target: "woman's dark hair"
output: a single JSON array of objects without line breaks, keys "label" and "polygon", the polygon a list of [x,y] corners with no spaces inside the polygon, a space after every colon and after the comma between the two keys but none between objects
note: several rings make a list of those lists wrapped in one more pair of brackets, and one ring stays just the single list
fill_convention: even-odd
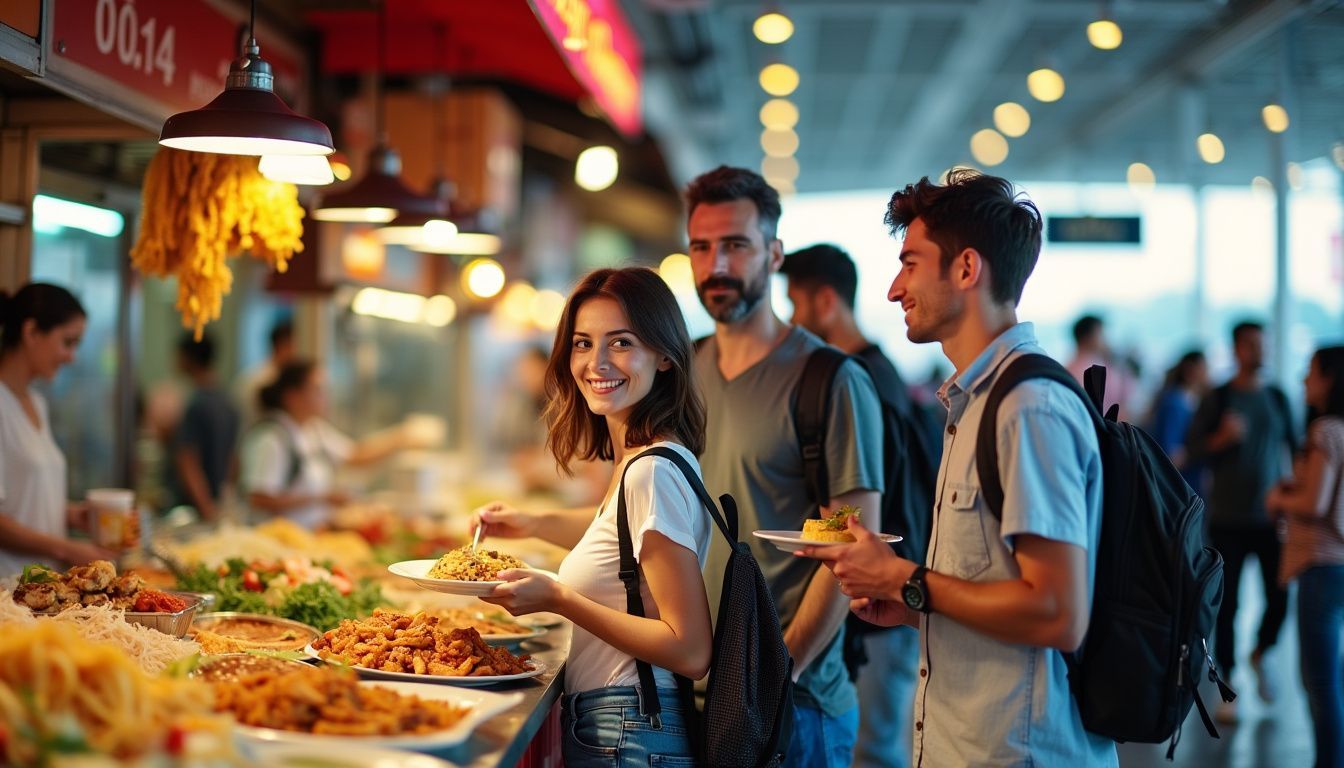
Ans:
[{"label": "woman's dark hair", "polygon": [[259,402],[263,411],[282,410],[285,397],[289,392],[301,389],[307,385],[317,365],[314,361],[303,359],[288,362],[279,370],[275,379],[259,391]]},{"label": "woman's dark hair", "polygon": [[632,332],[641,342],[670,362],[669,369],[656,372],[650,392],[634,406],[628,421],[624,447],[642,446],[661,439],[674,439],[698,456],[704,451],[706,418],[704,402],[694,387],[691,365],[692,347],[681,310],[672,292],[658,275],[648,268],[598,269],[582,279],[568,299],[557,332],[545,376],[548,403],[544,415],[549,431],[547,445],[563,471],[572,475],[570,464],[575,458],[610,460],[615,456],[606,419],[591,412],[570,370],[576,319],[580,307],[590,299],[605,298],[615,301],[625,314]]},{"label": "woman's dark hair", "polygon": [[941,269],[944,276],[956,256],[967,248],[974,248],[990,267],[991,296],[996,302],[1018,304],[1027,279],[1033,270],[1040,253],[1042,233],[1042,216],[1031,200],[1016,194],[1011,183],[1002,178],[964,169],[949,172],[945,186],[933,183],[926,177],[894,193],[888,205],[884,220],[893,236],[906,230],[917,219],[922,220],[932,241],[940,247]]},{"label": "woman's dark hair", "polygon": [[1319,370],[1330,382],[1324,410],[1318,410],[1308,407],[1308,423],[1316,417],[1329,416],[1344,418],[1344,346],[1331,346],[1319,348],[1313,356],[1313,362]]},{"label": "woman's dark hair", "polygon": [[87,317],[87,313],[76,297],[65,288],[47,283],[28,283],[12,295],[0,289],[0,352],[8,351],[18,346],[22,339],[23,327],[28,320],[34,320],[38,331],[47,332],[73,319]]},{"label": "woman's dark hair", "polygon": [[1197,368],[1205,364],[1205,354],[1197,349],[1184,353],[1173,366],[1167,371],[1164,382],[1164,388],[1183,387],[1191,387],[1193,374]]}]

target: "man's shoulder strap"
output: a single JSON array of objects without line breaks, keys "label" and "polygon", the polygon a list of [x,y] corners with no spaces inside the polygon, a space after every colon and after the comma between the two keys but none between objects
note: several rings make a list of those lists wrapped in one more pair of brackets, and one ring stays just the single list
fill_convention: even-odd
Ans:
[{"label": "man's shoulder strap", "polygon": [[834,347],[822,346],[812,352],[805,363],[799,382],[793,413],[800,451],[803,461],[804,479],[810,501],[822,507],[831,501],[825,452],[825,430],[833,380],[840,367],[850,357]]}]

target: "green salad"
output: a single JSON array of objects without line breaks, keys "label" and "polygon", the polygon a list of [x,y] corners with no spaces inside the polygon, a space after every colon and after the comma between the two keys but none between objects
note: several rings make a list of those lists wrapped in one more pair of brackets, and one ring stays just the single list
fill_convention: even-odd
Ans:
[{"label": "green salad", "polygon": [[267,614],[302,622],[323,631],[336,627],[342,620],[368,617],[376,607],[385,603],[379,586],[367,580],[353,580],[339,568],[329,563],[289,560],[272,563],[251,562],[235,557],[216,569],[200,565],[182,574],[177,580],[177,588],[184,591],[213,593],[218,597],[215,610]]}]

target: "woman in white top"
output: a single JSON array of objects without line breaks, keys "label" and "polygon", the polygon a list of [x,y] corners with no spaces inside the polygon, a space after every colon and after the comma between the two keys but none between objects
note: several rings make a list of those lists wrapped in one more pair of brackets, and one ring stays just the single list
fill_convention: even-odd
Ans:
[{"label": "woman in white top", "polygon": [[9,295],[0,290],[0,577],[20,572],[26,564],[37,562],[49,565],[86,563],[98,559],[115,559],[115,554],[91,543],[68,539],[67,528],[84,516],[84,505],[68,503],[66,460],[53,438],[45,399],[31,386],[36,379],[49,380],[64,366],[72,362],[86,325],[86,313],[77,299],[62,287],[34,282]]},{"label": "woman in white top", "polygon": [[307,528],[315,529],[327,524],[333,507],[345,503],[349,497],[336,483],[336,473],[341,467],[371,464],[410,444],[409,430],[396,430],[354,442],[324,419],[327,403],[325,376],[321,368],[311,360],[298,359],[282,365],[275,380],[261,390],[259,397],[264,417],[250,429],[244,441],[241,462],[241,481],[251,507],[262,514],[285,517]]},{"label": "woman in white top", "polygon": [[[627,614],[625,589],[618,575],[617,492],[627,461],[649,446],[671,446],[698,470],[695,457],[704,447],[705,410],[693,387],[690,342],[679,306],[663,280],[646,268],[598,270],[583,279],[567,302],[546,373],[548,446],[566,473],[575,459],[613,460],[614,468],[606,499],[599,508],[526,513],[495,502],[475,511],[471,528],[483,527],[482,536],[520,537],[537,536],[572,550],[560,566],[559,581],[522,569],[501,572],[502,584],[484,599],[518,614],[540,611],[557,612],[575,623],[565,674],[564,759],[567,766],[651,764],[690,765],[694,755],[672,673],[696,680],[706,675],[711,655],[711,626],[702,572],[709,544],[710,522],[688,482],[671,460],[653,456],[632,464],[625,476],[626,506],[646,618]],[[653,666],[662,727],[645,714],[640,698],[654,692],[640,690],[635,658]]]}]

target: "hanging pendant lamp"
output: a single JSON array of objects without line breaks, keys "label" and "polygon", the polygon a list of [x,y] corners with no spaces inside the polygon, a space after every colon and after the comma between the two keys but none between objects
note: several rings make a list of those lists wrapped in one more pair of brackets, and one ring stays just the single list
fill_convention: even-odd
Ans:
[{"label": "hanging pendant lamp", "polygon": [[248,40],[242,49],[242,56],[231,64],[224,91],[212,101],[201,108],[173,115],[164,122],[159,141],[161,145],[181,150],[238,155],[329,155],[335,150],[330,130],[322,123],[294,112],[274,93],[274,78],[271,65],[260,57],[255,32],[255,0],[252,1]]},{"label": "hanging pendant lamp", "polygon": [[379,224],[390,222],[403,212],[410,214],[422,213],[432,216],[438,212],[438,200],[416,193],[401,181],[401,160],[399,154],[387,144],[385,126],[385,101],[382,89],[382,79],[385,69],[386,1],[380,4],[378,19],[378,70],[375,77],[377,91],[375,97],[376,133],[379,143],[371,150],[363,178],[322,197],[316,204],[312,213],[314,219],[322,221],[374,223]]}]

